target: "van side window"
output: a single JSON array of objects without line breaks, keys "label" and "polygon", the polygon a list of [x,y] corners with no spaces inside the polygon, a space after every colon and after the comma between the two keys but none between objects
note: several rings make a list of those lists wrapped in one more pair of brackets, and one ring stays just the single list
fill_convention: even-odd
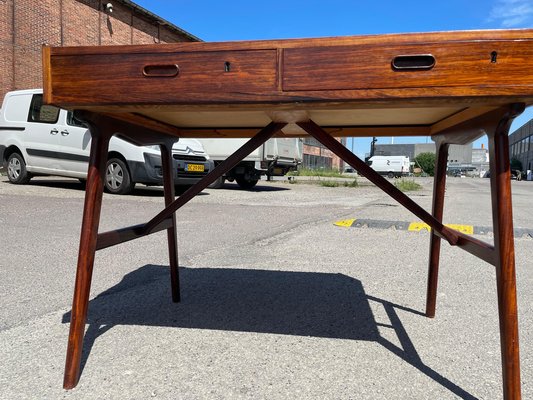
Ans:
[{"label": "van side window", "polygon": [[67,124],[71,126],[80,127],[88,129],[88,125],[84,122],[75,117],[74,113],[72,111],[68,111],[67,114]]},{"label": "van side window", "polygon": [[42,105],[43,99],[42,94],[35,94],[32,98],[28,118],[28,122],[53,123],[57,122],[60,110],[58,107],[47,105]]}]

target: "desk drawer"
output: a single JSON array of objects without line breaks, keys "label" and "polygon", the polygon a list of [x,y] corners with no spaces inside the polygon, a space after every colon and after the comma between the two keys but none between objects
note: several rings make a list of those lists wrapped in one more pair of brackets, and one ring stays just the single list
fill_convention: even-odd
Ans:
[{"label": "desk drawer", "polygon": [[277,89],[277,50],[242,50],[237,51],[188,52],[178,53],[90,54],[72,56],[68,55],[53,55],[52,60],[52,81],[54,97],[66,102],[100,104],[111,103],[120,104],[125,101],[137,103],[173,103],[197,101],[211,101],[235,100],[236,95],[245,98],[257,93],[271,92]]},{"label": "desk drawer", "polygon": [[284,91],[298,91],[405,88],[427,87],[478,86],[482,85],[491,86],[519,84],[526,85],[533,85],[533,46],[531,41],[480,41],[433,44],[366,46],[359,45],[347,46],[298,48],[284,50],[283,59],[283,75],[282,86]]}]

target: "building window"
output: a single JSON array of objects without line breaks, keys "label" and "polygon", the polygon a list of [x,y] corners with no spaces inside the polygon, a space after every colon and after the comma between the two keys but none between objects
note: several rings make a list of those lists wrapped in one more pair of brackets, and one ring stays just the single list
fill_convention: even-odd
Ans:
[{"label": "building window", "polygon": [[303,139],[303,143],[306,145],[317,147],[325,148],[325,146],[317,140],[314,138],[310,137],[306,137]]},{"label": "building window", "polygon": [[303,154],[303,167],[310,169],[332,169],[332,158],[326,157],[307,154]]}]

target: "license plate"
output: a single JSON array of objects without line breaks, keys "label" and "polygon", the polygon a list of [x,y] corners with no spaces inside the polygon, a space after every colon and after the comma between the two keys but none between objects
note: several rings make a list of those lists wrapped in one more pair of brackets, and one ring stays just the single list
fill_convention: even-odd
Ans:
[{"label": "license plate", "polygon": [[204,172],[204,165],[202,164],[186,164],[185,169],[185,171],[192,172]]}]

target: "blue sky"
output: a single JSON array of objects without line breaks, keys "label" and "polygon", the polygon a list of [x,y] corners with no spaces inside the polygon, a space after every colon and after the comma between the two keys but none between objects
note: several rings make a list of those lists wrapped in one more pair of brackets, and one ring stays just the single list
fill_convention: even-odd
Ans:
[{"label": "blue sky", "polygon": [[[234,1],[152,0],[134,0],[134,2],[205,41],[218,41],[296,38],[391,33],[443,31],[451,30],[533,28],[533,0],[475,0],[417,1],[413,0],[393,1],[382,0],[324,1],[311,0],[303,1],[276,0],[264,1]],[[511,128],[511,133],[533,117],[533,106],[516,119]],[[355,140],[354,147],[357,155],[362,156],[369,151],[369,139],[361,138]],[[394,138],[394,143],[404,143],[425,142],[427,138]],[[391,138],[383,137],[377,143],[390,143]],[[476,148],[487,142],[485,138],[475,143]],[[353,146],[349,140],[348,147]]]}]

